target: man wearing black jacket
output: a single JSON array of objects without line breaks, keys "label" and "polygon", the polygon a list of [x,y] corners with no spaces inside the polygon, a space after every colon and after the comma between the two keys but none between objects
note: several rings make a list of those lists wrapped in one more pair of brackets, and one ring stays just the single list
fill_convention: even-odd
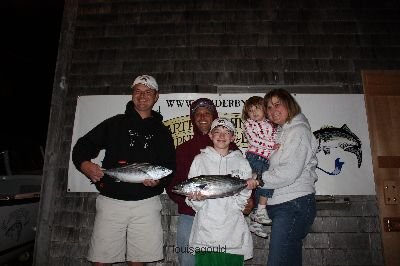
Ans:
[{"label": "man wearing black jacket", "polygon": [[[93,182],[100,193],[96,201],[96,216],[87,259],[97,265],[104,265],[119,262],[126,261],[131,265],[141,265],[145,262],[157,261],[163,259],[163,234],[161,224],[161,204],[159,196],[170,181],[171,175],[158,180],[147,179],[141,183],[115,182],[111,177],[104,175],[102,168],[107,169],[134,163],[146,162],[166,167],[175,171],[175,150],[173,141],[170,131],[162,124],[162,115],[152,110],[159,97],[158,84],[152,76],[143,75],[137,77],[132,84],[132,100],[127,103],[125,114],[119,114],[105,120],[79,139],[73,149],[72,158],[74,165]],[[104,148],[105,156],[101,167],[91,161]]]}]

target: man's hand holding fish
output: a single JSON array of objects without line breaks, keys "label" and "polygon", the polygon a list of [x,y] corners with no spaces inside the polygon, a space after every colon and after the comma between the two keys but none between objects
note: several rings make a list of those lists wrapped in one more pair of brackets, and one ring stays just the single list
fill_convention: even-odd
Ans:
[{"label": "man's hand holding fish", "polygon": [[146,178],[143,182],[144,187],[145,186],[148,186],[153,187],[158,185],[159,184],[159,180],[147,179]]},{"label": "man's hand holding fish", "polygon": [[94,183],[98,182],[104,175],[104,174],[101,167],[98,165],[90,161],[83,161],[81,165],[81,171]]}]

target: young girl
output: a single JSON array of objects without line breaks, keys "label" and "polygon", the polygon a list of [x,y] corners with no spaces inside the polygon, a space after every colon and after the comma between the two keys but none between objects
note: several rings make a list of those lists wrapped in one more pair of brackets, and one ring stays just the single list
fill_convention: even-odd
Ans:
[{"label": "young girl", "polygon": [[[257,179],[261,181],[261,176],[264,171],[268,170],[269,166],[269,157],[274,150],[279,148],[279,144],[275,144],[276,134],[276,126],[266,118],[263,98],[258,96],[252,96],[245,102],[242,113],[242,118],[244,122],[244,132],[249,144],[246,154],[246,158],[249,162],[253,172],[257,174]],[[255,192],[255,201],[256,207],[250,215],[250,218],[257,223],[265,225],[270,225],[272,221],[269,217],[266,210],[267,198],[272,197],[273,191],[272,189],[262,189],[258,188]],[[258,230],[254,230],[256,234],[262,237],[266,236]]]}]

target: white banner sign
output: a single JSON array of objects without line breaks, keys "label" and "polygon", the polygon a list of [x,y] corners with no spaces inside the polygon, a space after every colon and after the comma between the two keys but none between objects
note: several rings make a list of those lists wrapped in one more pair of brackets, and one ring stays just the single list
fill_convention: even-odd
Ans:
[{"label": "white banner sign", "polygon": [[[357,94],[296,94],[295,97],[301,107],[302,111],[309,120],[313,131],[320,144],[320,150],[317,155],[318,159],[317,173],[320,179],[316,183],[318,195],[375,195],[375,190],[369,136],[363,95]],[[247,143],[242,131],[241,114],[244,103],[249,97],[256,95],[264,97],[264,94],[202,94],[178,93],[176,94],[161,94],[154,108],[164,116],[164,123],[171,130],[176,146],[189,139],[193,135],[189,115],[189,107],[191,102],[201,97],[210,98],[216,105],[220,117],[229,117],[237,129],[237,136],[236,143],[244,153],[247,147]],[[96,95],[94,96],[82,96],[78,98],[73,131],[71,151],[77,140],[79,138],[105,119],[120,113],[124,113],[126,104],[131,99],[131,95]],[[96,188],[77,170],[70,159],[68,174],[68,192],[97,192]],[[103,150],[94,161],[100,164],[104,155]]]}]

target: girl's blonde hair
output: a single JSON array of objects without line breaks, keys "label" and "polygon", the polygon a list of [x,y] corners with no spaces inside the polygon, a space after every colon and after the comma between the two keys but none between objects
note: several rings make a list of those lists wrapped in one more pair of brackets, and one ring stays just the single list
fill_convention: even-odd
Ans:
[{"label": "girl's blonde hair", "polygon": [[249,113],[251,107],[253,106],[262,108],[263,112],[265,113],[264,99],[262,97],[258,96],[253,96],[246,100],[246,101],[243,107],[242,114],[242,120],[244,121],[250,118],[249,117],[248,113]]},{"label": "girl's blonde hair", "polygon": [[291,94],[287,91],[283,89],[274,89],[270,91],[264,96],[264,108],[267,109],[267,105],[270,100],[274,97],[277,97],[283,105],[287,108],[288,112],[288,117],[286,122],[290,123],[293,118],[298,114],[301,113],[301,108],[300,106]]}]

